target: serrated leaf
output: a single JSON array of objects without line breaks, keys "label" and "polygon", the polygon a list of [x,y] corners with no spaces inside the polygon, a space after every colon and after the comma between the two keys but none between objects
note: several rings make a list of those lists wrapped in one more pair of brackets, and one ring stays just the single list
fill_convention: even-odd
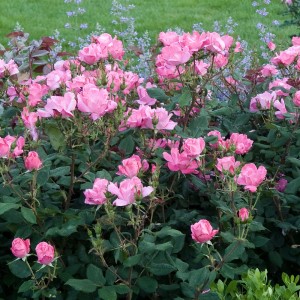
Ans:
[{"label": "serrated leaf", "polygon": [[50,171],[50,177],[59,177],[64,176],[70,174],[70,166],[62,166],[64,167],[59,167],[55,169],[51,170]]},{"label": "serrated leaf", "polygon": [[98,285],[104,285],[106,281],[104,276],[103,275],[102,270],[96,266],[92,264],[90,264],[87,269],[87,278],[93,282]]},{"label": "serrated leaf", "polygon": [[30,223],[32,224],[36,224],[36,217],[34,213],[31,209],[23,207],[21,207],[21,213],[25,220]]},{"label": "serrated leaf", "polygon": [[94,293],[92,292],[96,291],[97,287],[91,280],[87,279],[70,279],[64,284],[69,285],[76,290],[79,291],[87,293]]},{"label": "serrated leaf", "polygon": [[125,151],[125,153],[129,155],[129,154],[133,153],[135,144],[133,137],[130,135],[127,136],[123,139],[122,140],[119,145],[119,149]]},{"label": "serrated leaf", "polygon": [[165,94],[164,90],[163,90],[159,88],[150,88],[146,90],[148,91],[147,92],[150,97],[156,99],[160,101],[165,101],[169,99],[169,97]]},{"label": "serrated leaf", "polygon": [[169,274],[177,269],[173,266],[174,265],[163,263],[152,263],[149,269],[149,271],[155,275],[160,276]]},{"label": "serrated leaf", "polygon": [[182,94],[178,97],[178,101],[180,108],[182,108],[186,106],[189,106],[192,100],[192,96],[190,90],[186,88],[185,87],[182,91]]},{"label": "serrated leaf", "polygon": [[231,262],[231,261],[236,259],[240,259],[245,250],[245,247],[243,246],[241,241],[235,241],[225,249],[225,253],[223,258],[225,262]]},{"label": "serrated leaf", "polygon": [[48,135],[50,142],[54,150],[61,150],[65,149],[66,146],[65,137],[57,126],[53,124],[47,124],[45,127],[46,134]]},{"label": "serrated leaf", "polygon": [[107,170],[100,170],[102,171],[97,171],[96,176],[96,178],[100,178],[110,180],[108,181],[112,181],[112,178],[110,174]]},{"label": "serrated leaf", "polygon": [[36,181],[38,186],[44,186],[47,182],[49,178],[49,171],[47,170],[39,170],[37,176]]}]

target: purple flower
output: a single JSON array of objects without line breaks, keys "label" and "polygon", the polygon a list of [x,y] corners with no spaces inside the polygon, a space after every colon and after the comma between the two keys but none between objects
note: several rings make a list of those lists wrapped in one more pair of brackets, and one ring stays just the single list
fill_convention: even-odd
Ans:
[{"label": "purple flower", "polygon": [[84,24],[80,24],[80,28],[83,29],[84,29],[88,28],[88,24],[86,23],[82,23]]},{"label": "purple flower", "polygon": [[280,179],[279,179],[275,187],[277,191],[282,192],[284,192],[288,182],[286,179],[282,178]]},{"label": "purple flower", "polygon": [[268,11],[267,13],[266,8],[262,8],[262,9],[259,10],[258,8],[256,11],[257,13],[263,16],[267,16],[268,15]]},{"label": "purple flower", "polygon": [[68,15],[66,16],[71,17],[76,15],[76,12],[73,11],[69,11],[65,13]]}]

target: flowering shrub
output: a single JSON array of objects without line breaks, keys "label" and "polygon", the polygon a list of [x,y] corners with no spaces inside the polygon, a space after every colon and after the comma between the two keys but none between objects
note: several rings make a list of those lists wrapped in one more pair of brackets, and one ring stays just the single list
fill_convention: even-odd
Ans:
[{"label": "flowering shrub", "polygon": [[[1,259],[8,264],[3,270],[6,279],[1,284],[3,293],[14,298],[19,294],[26,298],[53,297],[57,299],[110,299],[125,298],[195,299],[218,295],[207,290],[216,279],[234,279],[249,268],[256,267],[269,268],[274,280],[281,280],[275,275],[284,271],[290,273],[297,272],[299,265],[299,238],[295,234],[299,227],[299,176],[298,109],[297,92],[299,88],[298,75],[298,40],[294,38],[292,47],[275,55],[268,65],[247,72],[244,78],[233,73],[242,51],[241,45],[230,36],[215,32],[195,32],[180,34],[173,32],[160,33],[159,38],[160,43],[155,50],[155,76],[145,79],[132,72],[125,61],[123,43],[108,34],[93,37],[91,44],[79,51],[76,58],[54,62],[44,74],[22,79],[15,64],[2,62],[4,66],[13,65],[13,74],[4,70],[2,78],[3,112],[1,120],[0,156],[1,188],[0,214],[2,229]],[[31,254],[30,247],[36,250],[36,255]],[[227,99],[220,101],[220,93]],[[14,262],[12,254],[18,258]]]}]

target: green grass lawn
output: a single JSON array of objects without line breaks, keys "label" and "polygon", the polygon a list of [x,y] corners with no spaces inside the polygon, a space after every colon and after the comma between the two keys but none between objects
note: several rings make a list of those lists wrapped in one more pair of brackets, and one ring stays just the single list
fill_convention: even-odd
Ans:
[{"label": "green grass lawn", "polygon": [[[270,5],[264,5],[269,13],[267,17],[263,17],[254,12],[258,8],[251,6],[252,0],[137,0],[130,0],[128,1],[136,6],[131,13],[136,20],[135,24],[138,32],[140,34],[147,30],[153,40],[155,39],[160,31],[164,31],[170,28],[180,27],[187,31],[192,31],[192,24],[201,22],[206,30],[213,30],[213,22],[217,20],[224,25],[229,17],[239,24],[235,31],[235,36],[239,35],[243,39],[247,40],[252,45],[256,46],[258,37],[258,31],[255,26],[259,22],[270,25],[273,20],[284,21],[288,16],[284,14],[285,8],[280,0],[272,0]],[[113,18],[110,14],[111,4],[111,0],[83,0],[80,6],[86,8],[86,13],[78,19],[78,27],[80,23],[89,23],[89,29],[85,29],[78,32],[63,28],[65,23],[74,23],[75,19],[67,17],[66,12],[72,10],[72,5],[64,3],[64,0],[2,0],[0,3],[0,9],[1,13],[0,24],[1,31],[0,42],[5,44],[7,40],[4,36],[9,32],[11,32],[17,22],[21,24],[25,31],[30,33],[31,37],[37,39],[42,36],[53,34],[54,30],[58,29],[67,40],[74,40],[74,36],[79,34],[83,36],[91,31],[97,22],[105,28],[107,32],[112,33],[114,28],[111,22]],[[277,35],[276,43],[281,44],[287,44],[289,40],[288,36],[297,33],[296,29],[292,27],[275,27],[273,26],[269,28]],[[260,3],[264,0],[256,0]]]}]

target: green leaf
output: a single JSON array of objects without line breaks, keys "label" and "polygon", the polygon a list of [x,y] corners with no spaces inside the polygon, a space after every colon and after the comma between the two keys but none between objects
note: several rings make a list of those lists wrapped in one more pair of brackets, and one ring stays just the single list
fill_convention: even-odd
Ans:
[{"label": "green leaf", "polygon": [[299,190],[300,186],[300,177],[299,177],[295,179],[294,179],[288,183],[286,187],[285,192],[289,194],[294,194]]},{"label": "green leaf", "polygon": [[183,93],[179,96],[178,101],[180,108],[182,108],[186,106],[189,106],[192,100],[192,96],[190,90],[187,88],[183,88],[182,92]]},{"label": "green leaf", "polygon": [[173,266],[173,265],[165,263],[152,263],[149,269],[149,271],[155,275],[156,275],[160,276],[169,274],[177,269]]},{"label": "green leaf", "polygon": [[150,97],[156,99],[160,101],[165,101],[169,99],[169,97],[165,94],[164,90],[163,90],[159,88],[149,88],[151,89],[147,89],[147,92]]},{"label": "green leaf", "polygon": [[54,150],[61,150],[65,149],[66,146],[65,137],[57,126],[53,124],[46,124],[45,129],[45,131],[49,138],[51,144]]},{"label": "green leaf", "polygon": [[17,209],[21,206],[19,204],[11,203],[0,203],[0,215],[1,215],[8,211],[12,209]]},{"label": "green leaf", "polygon": [[155,249],[159,251],[166,251],[173,248],[173,244],[171,242],[168,242],[164,243],[155,245]]},{"label": "green leaf", "polygon": [[235,239],[235,237],[231,232],[227,231],[225,232],[221,232],[220,234],[223,239],[227,242],[231,242],[230,243],[234,241]]},{"label": "green leaf", "polygon": [[293,157],[288,156],[287,158],[286,156],[286,161],[290,162],[292,165],[296,165],[296,166],[300,167],[300,160]]},{"label": "green leaf", "polygon": [[259,231],[266,230],[266,229],[261,223],[256,221],[252,221],[249,227],[249,230],[252,231]]},{"label": "green leaf", "polygon": [[146,276],[141,276],[143,277],[138,278],[137,283],[140,288],[147,293],[154,293],[158,287],[158,282],[154,278]]},{"label": "green leaf", "polygon": [[265,237],[256,235],[253,240],[254,243],[256,247],[261,247],[265,245],[270,239]]},{"label": "green leaf", "polygon": [[90,264],[87,269],[87,278],[93,282],[98,285],[104,285],[106,281],[104,276],[103,275],[102,270],[96,266],[92,264]]},{"label": "green leaf", "polygon": [[172,253],[177,253],[182,249],[184,245],[185,235],[181,232],[177,230],[173,229],[169,226],[165,226],[167,227],[163,227],[156,235],[160,238],[172,237],[172,241],[171,241],[173,245]]},{"label": "green leaf", "polygon": [[203,267],[203,268],[195,270],[193,270],[189,273],[189,277],[188,282],[189,280],[189,285],[194,288],[203,288],[204,283],[205,284],[209,277],[210,272],[209,271],[206,267]]},{"label": "green leaf", "polygon": [[36,180],[38,186],[42,186],[46,184],[49,178],[49,171],[47,170],[40,169],[42,170],[38,171],[37,177]]},{"label": "green leaf", "polygon": [[17,260],[8,264],[10,270],[12,274],[19,278],[26,278],[30,276],[31,274],[31,273],[28,267],[24,261],[22,260]]},{"label": "green leaf", "polygon": [[130,292],[131,291],[129,287],[123,284],[118,284],[120,285],[114,285],[114,287],[115,291],[119,294],[126,294]]},{"label": "green leaf", "polygon": [[271,263],[280,268],[281,268],[282,264],[283,264],[283,260],[281,255],[276,251],[273,251],[269,252],[269,258],[271,262]]},{"label": "green leaf", "polygon": [[223,258],[225,262],[229,262],[236,259],[240,259],[245,250],[244,246],[243,246],[241,241],[238,240],[234,242],[225,249],[225,253]]},{"label": "green leaf", "polygon": [[137,265],[141,260],[143,256],[141,255],[143,254],[136,254],[138,255],[131,256],[126,259],[123,263],[124,266],[127,267],[131,267]]},{"label": "green leaf", "polygon": [[106,179],[110,181],[112,181],[112,178],[110,174],[107,170],[103,169],[105,170],[98,171],[96,174],[96,178]]},{"label": "green leaf", "polygon": [[50,171],[50,177],[60,177],[65,175],[69,175],[70,173],[70,166],[62,166],[64,167],[59,167],[55,169],[51,170]]},{"label": "green leaf", "polygon": [[107,287],[103,287],[99,289],[98,290],[98,296],[101,298],[99,299],[110,300],[115,300],[117,299],[117,295],[114,287],[112,286],[105,286]]},{"label": "green leaf", "polygon": [[[75,290],[87,293],[93,293],[97,288],[97,287],[91,280],[87,279],[70,279],[64,284],[69,285],[75,289]],[[107,299],[109,299],[108,297]]]},{"label": "green leaf", "polygon": [[127,155],[128,154],[131,154],[134,150],[135,143],[133,137],[130,135],[129,135],[123,139],[122,140],[119,145],[119,149],[125,151]]},{"label": "green leaf", "polygon": [[34,280],[30,280],[23,282],[20,287],[19,286],[18,293],[20,293],[25,292],[32,289],[35,285]]},{"label": "green leaf", "polygon": [[36,224],[36,217],[32,210],[28,208],[22,207],[21,208],[21,213],[25,220],[30,223],[32,224]]},{"label": "green leaf", "polygon": [[204,134],[205,131],[207,130],[209,122],[209,116],[207,112],[203,109],[202,109],[200,113],[200,116],[197,117],[192,119],[189,125],[189,127],[190,133],[192,137],[197,138]]}]

